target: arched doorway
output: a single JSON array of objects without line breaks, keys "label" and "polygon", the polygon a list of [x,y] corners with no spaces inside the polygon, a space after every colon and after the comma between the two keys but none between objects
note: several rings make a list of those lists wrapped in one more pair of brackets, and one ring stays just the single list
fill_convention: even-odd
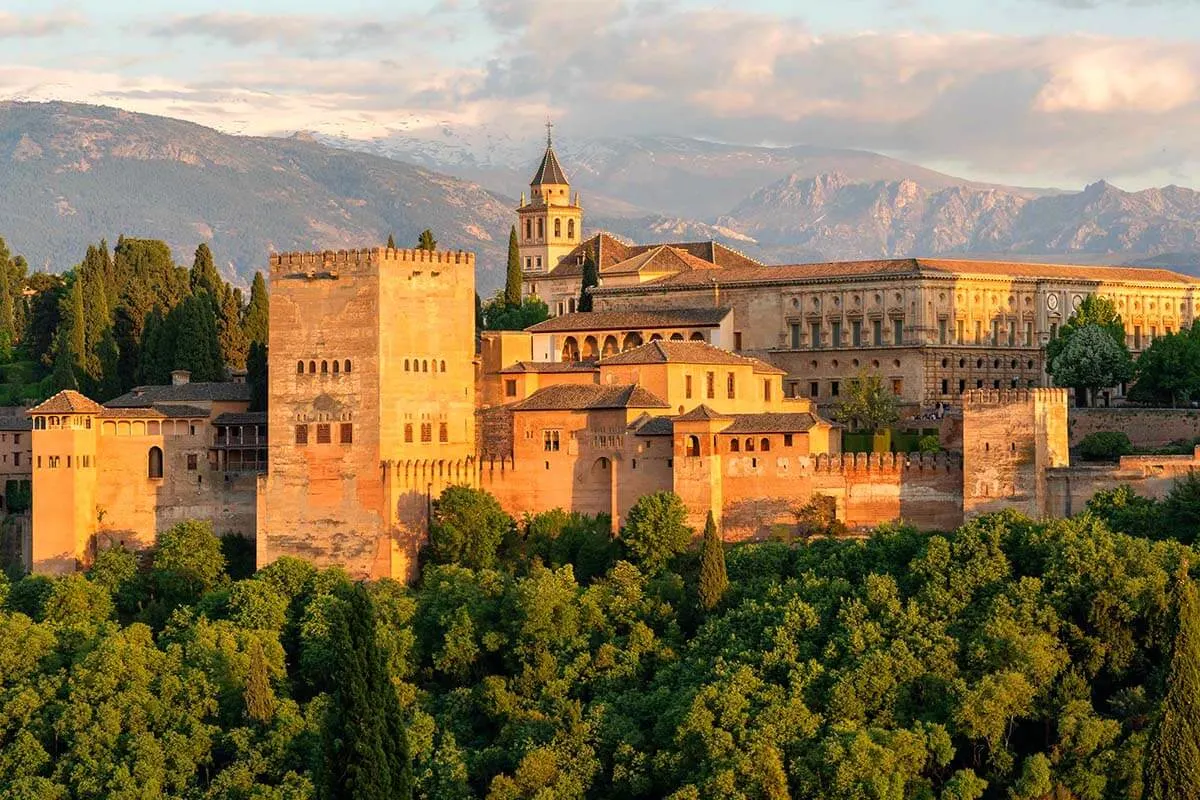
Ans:
[{"label": "arched doorway", "polygon": [[610,335],[605,338],[602,351],[602,357],[614,355],[620,352],[617,340],[614,335]]},{"label": "arched doorway", "polygon": [[580,357],[579,347],[577,341],[574,336],[569,336],[564,341],[562,350],[561,361],[568,362],[578,361]]},{"label": "arched doorway", "polygon": [[583,348],[583,359],[594,360],[599,357],[599,350],[598,343],[595,337],[590,335],[585,338]]},{"label": "arched doorway", "polygon": [[689,435],[686,440],[685,454],[689,457],[698,457],[700,454],[700,445],[699,438],[694,435]]},{"label": "arched doorway", "polygon": [[631,332],[626,335],[622,344],[622,351],[626,351],[642,345],[643,341],[641,335],[637,332]]}]

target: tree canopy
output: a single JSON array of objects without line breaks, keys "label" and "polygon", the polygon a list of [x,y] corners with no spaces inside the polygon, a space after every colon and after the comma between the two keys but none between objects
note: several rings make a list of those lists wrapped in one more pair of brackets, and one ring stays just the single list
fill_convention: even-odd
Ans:
[{"label": "tree canopy", "polygon": [[1123,342],[1117,342],[1106,329],[1096,323],[1087,323],[1073,332],[1050,362],[1048,370],[1057,385],[1084,391],[1089,405],[1094,403],[1096,392],[1104,388],[1118,385],[1132,377],[1133,370],[1130,355]]},{"label": "tree canopy", "polygon": [[853,380],[849,382],[843,391],[843,399],[833,413],[839,421],[855,424],[861,428],[874,431],[884,428],[897,420],[899,416],[895,394],[884,383],[880,376],[863,368]]}]

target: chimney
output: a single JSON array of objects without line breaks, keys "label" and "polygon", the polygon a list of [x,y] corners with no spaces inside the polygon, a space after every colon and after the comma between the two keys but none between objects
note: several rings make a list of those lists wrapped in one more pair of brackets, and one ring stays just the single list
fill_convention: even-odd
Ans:
[{"label": "chimney", "polygon": [[175,386],[179,386],[187,384],[190,382],[190,370],[180,370],[171,371],[171,385]]}]

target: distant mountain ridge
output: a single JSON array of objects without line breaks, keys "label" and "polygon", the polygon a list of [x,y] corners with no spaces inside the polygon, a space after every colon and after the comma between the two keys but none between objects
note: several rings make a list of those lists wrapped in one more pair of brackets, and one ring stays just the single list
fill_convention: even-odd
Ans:
[{"label": "distant mountain ridge", "polygon": [[[479,291],[486,296],[503,282],[507,238],[519,193],[526,188],[544,144],[493,137],[478,156],[469,141],[449,135],[420,151],[420,166],[396,160],[404,148],[392,143],[318,140],[304,134],[283,138],[233,136],[177,120],[79,104],[6,102],[0,110],[0,233],[37,268],[66,269],[79,261],[88,243],[122,234],[166,239],[182,264],[201,240],[210,243],[227,278],[247,279],[272,250],[346,248],[381,243],[392,233],[400,245],[413,244],[423,228],[432,228],[441,247],[470,249],[477,253]],[[715,239],[766,263],[921,255],[1137,263],[1170,256],[1172,268],[1200,274],[1200,193],[1176,186],[1128,193],[1101,181],[1079,192],[999,186],[967,181],[877,154],[838,149],[744,147],[676,137],[620,137],[555,143],[561,160],[584,203],[586,233],[605,230],[642,243]]]}]

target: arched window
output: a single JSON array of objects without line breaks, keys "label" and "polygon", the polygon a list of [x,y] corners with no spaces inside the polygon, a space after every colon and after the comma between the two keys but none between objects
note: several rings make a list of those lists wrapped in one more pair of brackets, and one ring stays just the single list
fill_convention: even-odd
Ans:
[{"label": "arched window", "polygon": [[643,342],[641,335],[636,332],[629,332],[624,338],[622,349],[623,351],[632,349],[641,346]]},{"label": "arched window", "polygon": [[327,374],[329,370],[328,367],[328,362],[323,360],[321,363],[321,374]]},{"label": "arched window", "polygon": [[297,371],[296,369],[297,374],[304,374],[304,365],[303,361],[298,361],[297,366]]},{"label": "arched window", "polygon": [[609,335],[605,338],[601,353],[601,356],[604,357],[616,354],[620,352],[616,337],[613,335]]},{"label": "arched window", "polygon": [[691,333],[690,340],[695,341],[704,341],[704,335],[699,331]]},{"label": "arched window", "polygon": [[428,372],[428,361],[426,360],[422,360],[422,372]]},{"label": "arched window", "polygon": [[693,434],[687,437],[686,450],[686,455],[690,457],[696,457],[700,455],[700,447],[699,438]]},{"label": "arched window", "polygon": [[309,370],[308,370],[311,375],[316,373],[316,361],[310,361],[309,364]]},{"label": "arched window", "polygon": [[730,441],[730,452],[740,452],[740,441],[735,438]]},{"label": "arched window", "polygon": [[444,360],[441,360],[439,366],[439,371],[443,373],[447,372],[446,371],[446,364]]},{"label": "arched window", "polygon": [[405,359],[403,368],[405,372],[411,371],[410,370],[410,363],[408,359]]},{"label": "arched window", "polygon": [[764,452],[768,452],[770,449],[770,439],[765,437],[761,439],[760,446],[760,451]]},{"label": "arched window", "polygon": [[580,355],[577,340],[573,336],[568,336],[564,341],[561,353],[561,360],[564,362],[570,362],[579,361]]},{"label": "arched window", "polygon": [[561,238],[562,233],[561,228],[561,218],[554,218],[554,238]]},{"label": "arched window", "polygon": [[677,332],[670,335],[670,341],[684,341],[684,337],[682,333]]},{"label": "arched window", "polygon": [[344,362],[343,372],[347,373],[351,373],[351,361],[347,358]]},{"label": "arched window", "polygon": [[755,452],[755,445],[753,439],[747,438],[745,441],[745,452]]},{"label": "arched window", "polygon": [[587,336],[584,341],[582,356],[585,359],[593,360],[599,357],[599,348],[597,340],[594,336]]},{"label": "arched window", "polygon": [[340,370],[340,364],[336,359],[332,363],[332,372],[335,374],[339,374]]},{"label": "arched window", "polygon": [[648,341],[652,342],[662,340],[663,336],[659,333],[652,333]]},{"label": "arched window", "polygon": [[148,477],[152,479],[159,479],[163,478],[163,453],[160,447],[154,446],[149,449],[148,456]]},{"label": "arched window", "polygon": [[567,223],[567,238],[572,241],[575,237],[575,222],[573,219],[569,219]]}]

